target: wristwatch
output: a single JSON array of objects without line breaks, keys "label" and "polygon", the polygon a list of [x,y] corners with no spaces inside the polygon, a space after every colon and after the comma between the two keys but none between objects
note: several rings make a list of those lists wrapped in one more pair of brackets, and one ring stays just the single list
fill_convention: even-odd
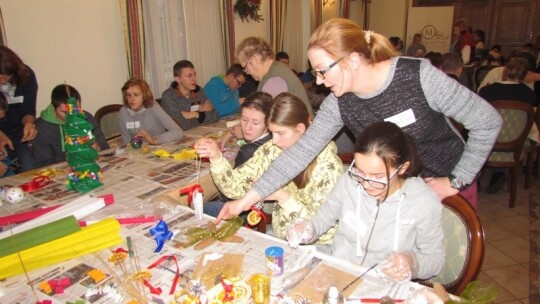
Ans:
[{"label": "wristwatch", "polygon": [[450,184],[452,188],[459,190],[461,190],[468,186],[468,184],[464,181],[450,174],[449,177]]}]

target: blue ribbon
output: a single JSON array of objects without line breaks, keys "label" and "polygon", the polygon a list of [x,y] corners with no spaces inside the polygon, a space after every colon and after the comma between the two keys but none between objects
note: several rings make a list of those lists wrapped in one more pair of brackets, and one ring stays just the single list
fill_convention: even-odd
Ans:
[{"label": "blue ribbon", "polygon": [[173,236],[173,232],[169,231],[167,224],[162,220],[161,220],[157,223],[156,227],[150,229],[150,232],[156,241],[157,245],[157,248],[153,251],[157,253],[161,251],[166,240],[170,240]]}]

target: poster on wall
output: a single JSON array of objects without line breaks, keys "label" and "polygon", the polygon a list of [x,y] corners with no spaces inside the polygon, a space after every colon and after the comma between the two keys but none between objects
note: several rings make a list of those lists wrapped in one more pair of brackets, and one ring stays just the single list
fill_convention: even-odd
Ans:
[{"label": "poster on wall", "polygon": [[446,7],[410,7],[408,12],[406,38],[405,41],[406,45],[404,49],[408,49],[413,42],[415,34],[421,34],[421,43],[425,46],[426,52],[439,52],[442,54],[447,53],[449,50],[452,38],[452,30],[454,7],[452,6],[448,6]]}]

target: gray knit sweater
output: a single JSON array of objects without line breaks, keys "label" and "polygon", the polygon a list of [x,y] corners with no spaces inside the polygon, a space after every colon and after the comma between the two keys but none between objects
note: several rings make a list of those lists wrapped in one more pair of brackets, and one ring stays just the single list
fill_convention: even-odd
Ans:
[{"label": "gray knit sweater", "polygon": [[151,107],[145,108],[137,112],[135,112],[125,106],[120,109],[119,114],[119,121],[123,142],[127,145],[139,131],[146,131],[153,137],[157,137],[158,143],[160,144],[181,139],[183,136],[183,131],[180,127],[161,107],[158,103],[154,103]]},{"label": "gray knit sweater", "polygon": [[[385,82],[378,91],[368,95],[356,95],[356,102],[365,102],[374,103],[373,110],[382,113],[390,112],[385,107],[394,108],[402,102],[402,98],[412,98],[408,92],[414,92],[425,96],[413,96],[419,100],[424,99],[432,110],[443,114],[437,115],[437,119],[449,124],[444,116],[450,117],[463,124],[469,132],[468,139],[461,154],[450,172],[435,170],[433,175],[444,176],[451,174],[469,183],[473,182],[490,153],[502,126],[502,119],[496,110],[480,97],[471,91],[432,66],[428,60],[394,57],[392,62],[388,76]],[[323,102],[313,122],[303,137],[292,147],[286,150],[272,165],[268,170],[253,186],[254,190],[263,197],[270,195],[285,184],[303,170],[341,128],[345,123],[338,102],[343,98],[352,98],[348,93],[338,99],[331,93]],[[416,71],[411,69],[410,73],[417,73],[419,77],[395,77],[396,68],[402,64],[415,60],[420,63]],[[445,159],[444,155],[450,152],[443,149],[437,149],[437,143],[428,143],[435,148],[428,152],[433,154],[433,163]],[[431,134],[432,130],[427,127],[422,126],[426,121],[417,117],[415,122],[424,133],[429,135],[430,141],[440,140],[439,136]],[[449,127],[440,136],[449,136],[448,130],[452,130],[455,139],[444,139],[455,142],[461,137]],[[358,135],[365,126],[355,124],[347,126]],[[418,135],[409,134],[422,145],[426,144],[421,132]],[[399,82],[401,90],[392,89],[392,94],[385,94],[394,82]],[[394,102],[384,102],[383,98],[388,98]],[[404,132],[408,132],[409,128],[404,128]],[[431,175],[427,170],[425,175]],[[370,115],[361,115],[366,117]]]}]

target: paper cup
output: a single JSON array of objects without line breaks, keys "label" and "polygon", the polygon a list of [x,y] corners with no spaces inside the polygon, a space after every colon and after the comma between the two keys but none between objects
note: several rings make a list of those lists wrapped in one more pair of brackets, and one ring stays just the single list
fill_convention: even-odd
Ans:
[{"label": "paper cup", "polygon": [[269,304],[270,302],[271,286],[271,282],[270,277],[264,274],[258,274],[254,274],[248,279],[248,283],[251,288],[251,294],[254,304]]}]

